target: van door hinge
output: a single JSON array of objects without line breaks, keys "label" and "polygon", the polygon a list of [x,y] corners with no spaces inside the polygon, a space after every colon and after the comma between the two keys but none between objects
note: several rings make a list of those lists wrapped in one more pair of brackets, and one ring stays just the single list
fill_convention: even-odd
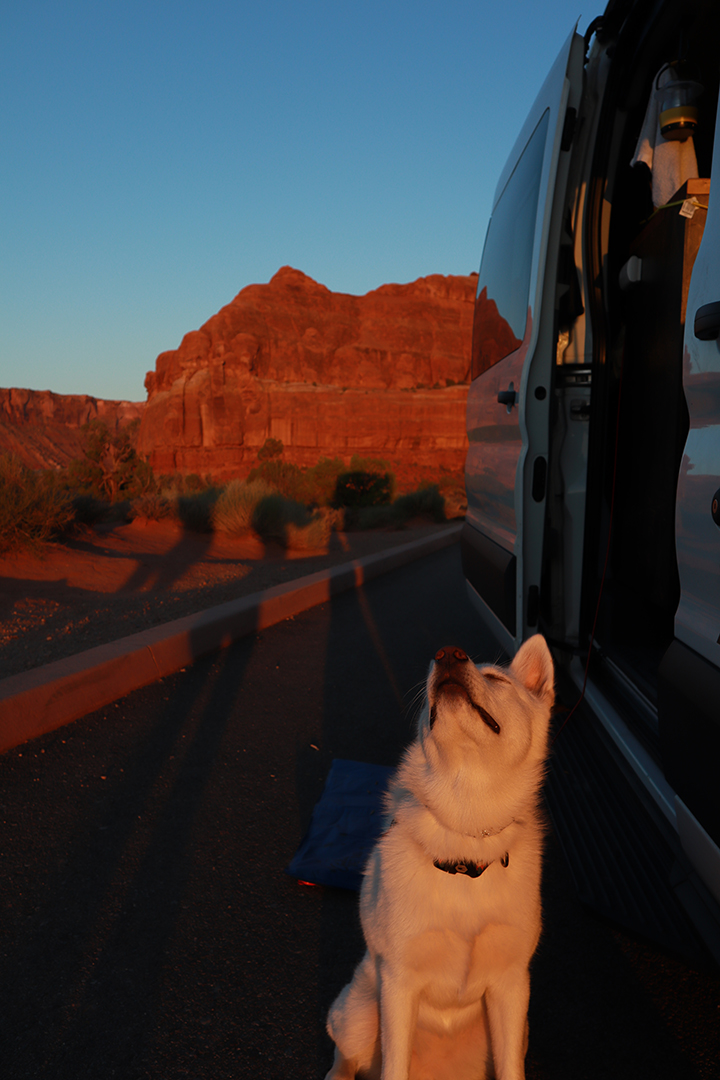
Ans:
[{"label": "van door hinge", "polygon": [[561,150],[565,151],[569,150],[572,144],[576,127],[577,115],[577,110],[572,107],[568,107],[566,112],[561,142]]}]

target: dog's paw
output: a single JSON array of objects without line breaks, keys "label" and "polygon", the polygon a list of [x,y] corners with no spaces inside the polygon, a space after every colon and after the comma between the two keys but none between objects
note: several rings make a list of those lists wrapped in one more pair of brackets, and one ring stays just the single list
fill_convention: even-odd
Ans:
[{"label": "dog's paw", "polygon": [[355,1080],[357,1072],[357,1062],[351,1060],[343,1056],[338,1048],[336,1047],[334,1061],[332,1067],[326,1075],[325,1080]]}]

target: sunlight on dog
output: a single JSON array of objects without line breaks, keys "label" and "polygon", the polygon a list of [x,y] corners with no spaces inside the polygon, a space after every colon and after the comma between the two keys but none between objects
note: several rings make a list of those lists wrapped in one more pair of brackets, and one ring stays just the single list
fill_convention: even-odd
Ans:
[{"label": "sunlight on dog", "polygon": [[330,1008],[327,1027],[336,1045],[334,1063],[325,1080],[483,1080],[523,1080],[528,1037],[529,965],[541,934],[541,868],[544,825],[539,805],[548,749],[548,729],[555,694],[552,657],[543,637],[537,634],[522,645],[510,667],[476,666],[459,647],[440,648],[430,670],[416,738],[405,753],[388,793],[386,828],[366,866],[359,908],[367,949],[351,980]]}]

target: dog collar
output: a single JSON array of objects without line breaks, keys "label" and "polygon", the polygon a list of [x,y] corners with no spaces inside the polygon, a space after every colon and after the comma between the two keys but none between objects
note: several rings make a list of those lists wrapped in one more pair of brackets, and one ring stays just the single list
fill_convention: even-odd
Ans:
[{"label": "dog collar", "polygon": [[[469,834],[471,833],[462,834],[474,839],[483,839],[498,835],[513,824],[518,823],[518,819],[513,818],[504,826],[498,829],[483,829],[477,834]],[[421,804],[443,827],[449,831],[456,831],[444,823],[435,810],[423,802]],[[392,825],[396,822],[393,820]]]},{"label": "dog collar", "polygon": [[[453,874],[458,874],[472,878],[478,878],[492,863],[492,861],[488,863],[478,863],[470,861],[446,862],[441,862],[438,860],[434,860],[433,865],[438,869],[446,873]],[[509,854],[507,851],[499,860],[503,867],[507,867],[509,863]]]}]

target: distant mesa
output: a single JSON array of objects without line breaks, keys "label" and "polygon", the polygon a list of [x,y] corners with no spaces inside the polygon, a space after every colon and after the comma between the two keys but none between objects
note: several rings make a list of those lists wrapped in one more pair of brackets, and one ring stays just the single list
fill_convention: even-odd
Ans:
[{"label": "distant mesa", "polygon": [[248,286],[200,328],[186,334],[177,350],[161,353],[145,382],[149,397],[141,421],[138,448],[157,472],[183,471],[228,476],[248,470],[267,437],[282,439],[287,460],[311,465],[322,456],[369,454],[423,466],[461,469],[465,454],[465,404],[469,378],[474,295],[477,277],[432,275],[404,285],[387,284],[362,296],[334,293],[298,270],[283,266],[268,283]]},{"label": "distant mesa", "polygon": [[14,453],[30,468],[63,468],[74,458],[81,456],[81,426],[87,422],[96,419],[104,421],[112,431],[142,416],[146,403],[99,399],[86,395],[66,395],[20,388],[0,389],[0,452]]}]

